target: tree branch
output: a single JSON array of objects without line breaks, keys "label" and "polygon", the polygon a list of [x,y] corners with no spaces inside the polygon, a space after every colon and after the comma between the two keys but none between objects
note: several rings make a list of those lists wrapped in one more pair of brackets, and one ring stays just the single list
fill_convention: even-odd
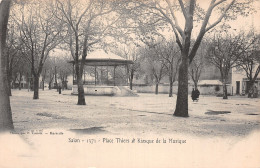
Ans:
[{"label": "tree branch", "polygon": [[[185,19],[187,19],[187,13],[186,13],[184,5],[182,0],[178,0],[182,10],[183,16],[184,14]],[[170,0],[166,0],[168,1]]]},{"label": "tree branch", "polygon": [[[224,10],[222,14],[218,19],[217,21],[216,21],[210,26],[206,28],[206,32],[213,28],[214,27],[221,22],[227,12],[234,3],[236,0],[232,0],[232,2],[228,5],[227,6]],[[225,1],[223,0],[217,3],[218,4],[222,3]],[[214,4],[212,9],[216,6],[218,5]]]}]

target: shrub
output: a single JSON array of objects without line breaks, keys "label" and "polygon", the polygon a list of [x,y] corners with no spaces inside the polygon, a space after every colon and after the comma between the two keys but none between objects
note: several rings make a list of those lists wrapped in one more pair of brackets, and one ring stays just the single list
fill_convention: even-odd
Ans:
[{"label": "shrub", "polygon": [[215,86],[215,90],[216,92],[220,91],[220,87],[219,86]]}]

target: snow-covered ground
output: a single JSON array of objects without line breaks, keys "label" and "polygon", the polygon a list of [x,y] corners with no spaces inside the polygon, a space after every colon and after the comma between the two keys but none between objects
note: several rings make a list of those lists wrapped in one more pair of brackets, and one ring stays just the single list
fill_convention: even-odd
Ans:
[{"label": "snow-covered ground", "polygon": [[[189,134],[199,136],[243,136],[248,135],[252,131],[260,128],[260,110],[259,99],[250,99],[243,97],[231,97],[227,100],[223,100],[221,97],[207,96],[200,96],[200,100],[196,102],[189,101],[189,118],[173,117],[176,99],[176,95],[170,97],[166,94],[155,95],[153,94],[139,94],[139,97],[120,97],[98,96],[86,96],[86,106],[80,106],[76,105],[77,101],[77,97],[70,94],[71,91],[63,91],[60,96],[55,90],[50,90],[40,91],[40,100],[33,100],[32,97],[33,92],[14,90],[11,100],[15,129],[19,131],[23,130],[40,129],[63,129],[67,130],[74,129],[94,129],[90,133],[98,133],[119,134],[123,135],[128,134],[144,135],[151,134],[170,134],[174,133]],[[226,114],[216,114],[213,112],[218,112]]]},{"label": "snow-covered ground", "polygon": [[[176,100],[176,96],[170,98],[165,94],[156,95],[152,94],[142,94],[138,97],[124,97],[86,96],[86,106],[77,106],[77,96],[70,95],[71,91],[63,91],[60,96],[55,90],[40,91],[40,100],[32,100],[33,92],[13,90],[11,98],[11,102],[15,132],[0,135],[0,144],[4,150],[0,150],[0,167],[35,167],[39,168],[56,167],[69,168],[73,167],[82,168],[91,167],[134,168],[139,167],[166,168],[178,167],[233,168],[259,168],[260,162],[260,128],[260,99],[251,99],[233,96],[224,101],[221,97],[207,96],[200,96],[199,102],[189,101],[189,118],[176,117],[172,115]],[[119,137],[121,142],[116,142]],[[177,140],[174,144],[172,140]],[[146,143],[152,141],[154,143]]]}]

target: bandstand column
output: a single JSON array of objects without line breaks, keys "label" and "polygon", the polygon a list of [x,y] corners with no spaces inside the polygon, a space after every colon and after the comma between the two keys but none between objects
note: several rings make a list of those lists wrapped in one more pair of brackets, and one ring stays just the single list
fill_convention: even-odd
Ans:
[{"label": "bandstand column", "polygon": [[116,86],[116,80],[115,82],[116,77],[115,74],[116,66],[114,66],[114,76],[113,74],[114,82],[114,86]]},{"label": "bandstand column", "polygon": [[72,65],[73,65],[73,86],[74,84],[75,76],[75,72],[74,67],[75,69],[74,61]]},{"label": "bandstand column", "polygon": [[96,81],[97,83],[96,76],[97,78],[96,71],[96,65],[95,68],[95,87],[96,85]]},{"label": "bandstand column", "polygon": [[128,64],[125,65],[126,75],[126,87],[128,84],[129,75],[128,70]]},{"label": "bandstand column", "polygon": [[85,84],[85,67],[83,67],[84,80],[83,85]]},{"label": "bandstand column", "polygon": [[109,85],[108,72],[108,66],[106,66],[107,76],[107,85]]}]

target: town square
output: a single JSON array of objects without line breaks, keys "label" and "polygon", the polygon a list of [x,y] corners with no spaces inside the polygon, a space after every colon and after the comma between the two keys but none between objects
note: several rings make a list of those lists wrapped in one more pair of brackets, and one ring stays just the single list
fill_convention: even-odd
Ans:
[{"label": "town square", "polygon": [[91,168],[107,167],[154,168],[158,167],[167,168],[214,168],[259,168],[260,162],[260,75],[260,21],[260,4],[258,0],[97,0],[0,0],[0,142],[1,146],[0,159],[0,167],[9,168],[19,167],[32,168],[60,167]]}]

